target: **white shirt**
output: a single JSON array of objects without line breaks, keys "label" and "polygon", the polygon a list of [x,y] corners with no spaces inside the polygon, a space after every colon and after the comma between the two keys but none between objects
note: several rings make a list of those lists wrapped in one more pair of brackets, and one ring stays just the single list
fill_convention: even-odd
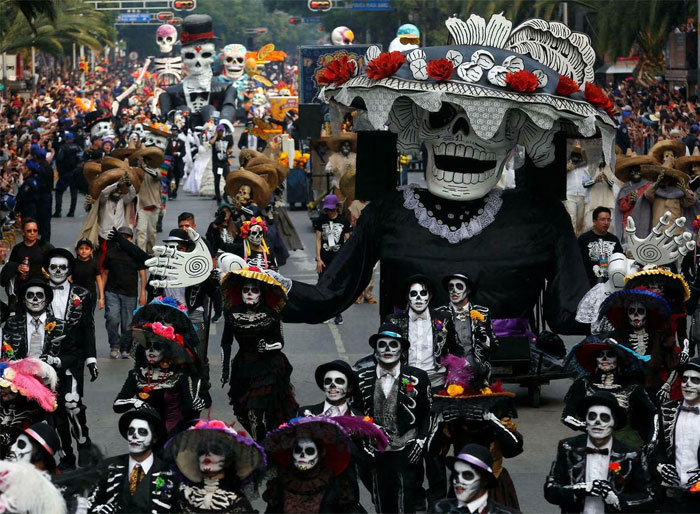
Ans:
[{"label": "white shirt", "polygon": [[[607,480],[608,478],[610,459],[610,453],[612,446],[612,437],[606,444],[598,449],[608,449],[608,455],[594,454],[587,454],[586,459],[586,474],[585,479],[586,483],[590,483],[596,480]],[[586,496],[584,504],[583,514],[603,514],[605,510],[603,499],[596,496]],[[588,438],[587,445],[588,448],[597,448]]]},{"label": "white shirt", "polygon": [[[399,377],[400,373],[400,365],[397,363],[393,368],[386,370],[377,364],[376,368],[376,372],[379,383],[384,393],[385,397],[388,397],[390,393],[393,386],[394,381]],[[385,378],[381,378],[385,372],[389,372],[391,374]]]},{"label": "white shirt", "polygon": [[[675,427],[675,464],[677,472],[680,478],[680,486],[686,486],[690,475],[689,471],[699,468],[697,455],[700,444],[700,415],[691,412],[679,411]],[[683,404],[688,407],[692,407],[683,401]]]},{"label": "white shirt", "polygon": [[136,192],[132,184],[129,188],[128,193],[120,198],[120,200],[116,202],[109,199],[109,195],[119,187],[118,182],[104,188],[100,195],[99,202],[99,236],[106,240],[113,227],[118,228],[122,226],[129,225],[125,219],[125,204],[133,201],[136,196]]},{"label": "white shirt", "polygon": [[151,453],[144,461],[140,462],[136,461],[133,457],[129,456],[129,464],[127,477],[130,475],[136,465],[139,464],[143,470],[144,474],[148,474],[154,462],[154,455]]},{"label": "white shirt", "polygon": [[466,506],[470,513],[479,513],[486,505],[488,501],[488,492],[484,492],[484,494],[473,500],[465,504],[465,503],[458,500],[458,507],[462,508]]},{"label": "white shirt", "polygon": [[338,409],[339,412],[333,416],[345,416],[348,410],[348,406],[347,402],[339,406],[334,406],[327,402],[329,401],[324,401],[323,410],[324,415],[329,409],[333,408]]},{"label": "white shirt", "polygon": [[433,347],[431,321],[428,308],[421,313],[416,313],[409,309],[409,317],[408,336],[410,343],[408,355],[408,365],[427,371],[433,371],[435,367],[435,363],[433,355]]},{"label": "white shirt", "polygon": [[44,312],[37,318],[40,320],[38,331],[41,337],[41,343],[39,347],[31,347],[31,339],[32,335],[35,331],[35,327],[33,321],[35,317],[28,313],[26,314],[27,332],[27,357],[39,357],[43,350],[43,343],[45,334],[45,330],[44,326],[47,318],[46,312]]},{"label": "white shirt", "polygon": [[60,285],[61,289],[54,289],[54,284],[50,283],[53,291],[53,299],[51,304],[52,312],[55,318],[62,320],[65,320],[69,292],[71,285],[67,280]]},{"label": "white shirt", "polygon": [[583,186],[584,182],[590,181],[590,177],[587,171],[587,166],[585,163],[577,167],[572,170],[567,172],[567,197],[574,196],[581,196],[585,197],[589,190]]}]

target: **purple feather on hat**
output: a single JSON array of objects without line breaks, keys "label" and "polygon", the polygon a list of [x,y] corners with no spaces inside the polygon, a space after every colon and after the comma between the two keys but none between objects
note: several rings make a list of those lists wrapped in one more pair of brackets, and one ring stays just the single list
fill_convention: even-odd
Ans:
[{"label": "purple feather on hat", "polygon": [[468,364],[466,359],[452,354],[449,354],[442,358],[441,364],[447,368],[447,374],[445,383],[446,387],[450,385],[455,384],[463,386],[466,390],[471,384],[474,374],[473,370]]},{"label": "purple feather on hat", "polygon": [[372,439],[376,448],[382,452],[388,447],[388,439],[385,433],[376,425],[372,422],[358,416],[338,416],[331,419],[339,424],[346,432],[352,436],[357,436],[368,439]]}]

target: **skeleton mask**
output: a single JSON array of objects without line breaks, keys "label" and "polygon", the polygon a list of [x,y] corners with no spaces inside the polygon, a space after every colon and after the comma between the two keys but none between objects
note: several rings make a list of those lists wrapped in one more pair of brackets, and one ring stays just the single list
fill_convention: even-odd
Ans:
[{"label": "skeleton mask", "polygon": [[31,457],[33,449],[33,445],[31,439],[24,433],[20,434],[12,445],[7,460],[13,462],[18,462],[31,463]]},{"label": "skeleton mask", "polygon": [[426,168],[426,180],[429,191],[438,197],[455,200],[474,200],[484,197],[498,182],[506,162],[516,143],[516,132],[510,125],[510,117],[506,118],[492,139],[484,140],[477,136],[471,126],[463,110],[452,104],[443,102],[442,107],[438,112],[424,111],[419,130],[419,138],[425,145],[428,156]]},{"label": "skeleton mask", "polygon": [[682,394],[685,401],[690,404],[696,404],[700,399],[700,372],[692,369],[690,369],[683,372],[681,383]]},{"label": "skeleton mask", "polygon": [[410,309],[417,313],[423,313],[428,307],[430,299],[430,294],[423,284],[419,283],[415,283],[410,286],[408,296],[408,300]]},{"label": "skeleton mask", "polygon": [[138,123],[134,125],[133,133],[135,133],[138,137],[140,142],[144,140],[146,136],[146,132],[141,123]]},{"label": "skeleton mask", "polygon": [[68,260],[63,257],[52,257],[49,263],[48,272],[52,283],[57,285],[62,284],[66,281],[71,272]]},{"label": "skeleton mask", "polygon": [[586,417],[586,432],[591,440],[603,440],[612,435],[614,424],[615,421],[610,408],[603,405],[593,405],[588,410]]},{"label": "skeleton mask", "polygon": [[246,48],[239,44],[231,44],[225,46],[223,50],[224,72],[225,76],[234,80],[241,78],[244,74],[245,70]]},{"label": "skeleton mask", "polygon": [[153,433],[147,421],[142,419],[133,419],[130,423],[127,432],[127,440],[130,454],[139,454],[148,451],[151,447],[153,443]]},{"label": "skeleton mask", "polygon": [[638,167],[633,167],[630,171],[630,181],[634,183],[638,182],[640,181],[642,177],[641,168],[637,166]]},{"label": "skeleton mask", "polygon": [[351,153],[352,145],[348,142],[343,142],[340,147],[340,151],[342,155],[347,156]]},{"label": "skeleton mask", "polygon": [[451,303],[456,306],[462,303],[467,297],[468,292],[467,285],[465,281],[461,279],[456,278],[454,279],[450,279],[448,283],[448,291],[450,298]]},{"label": "skeleton mask", "polygon": [[470,464],[461,460],[456,460],[454,464],[454,469],[452,477],[452,483],[456,498],[462,503],[469,503],[483,487],[483,481],[479,472]]},{"label": "skeleton mask", "polygon": [[316,443],[311,439],[304,437],[299,437],[295,442],[293,449],[293,454],[294,464],[297,469],[303,471],[309,470],[315,467],[319,460],[319,455]]},{"label": "skeleton mask", "polygon": [[199,467],[203,475],[208,476],[212,476],[221,472],[225,465],[225,457],[209,450],[207,452],[199,456]]},{"label": "skeleton mask", "polygon": [[158,46],[161,53],[165,54],[169,54],[172,50],[175,43],[177,39],[177,31],[174,26],[167,24],[159,26],[156,32],[156,42]]},{"label": "skeleton mask", "polygon": [[647,310],[645,306],[641,303],[637,301],[633,301],[627,308],[627,312],[630,325],[634,330],[639,330],[644,328],[646,324]]},{"label": "skeleton mask", "polygon": [[378,340],[376,345],[375,354],[376,358],[381,362],[385,364],[392,364],[397,362],[400,358],[402,350],[401,344],[398,340],[388,337],[383,337]]},{"label": "skeleton mask", "polygon": [[323,386],[326,397],[330,402],[336,402],[345,399],[348,392],[348,383],[347,376],[342,372],[334,370],[329,370],[324,376]]},{"label": "skeleton mask", "polygon": [[242,299],[244,303],[249,306],[253,306],[257,305],[260,301],[261,297],[261,293],[260,286],[255,282],[251,281],[247,281],[243,283],[242,292]]},{"label": "skeleton mask", "polygon": [[246,205],[249,203],[251,196],[251,189],[249,185],[244,185],[239,188],[237,195],[236,193],[236,198],[241,204]]},{"label": "skeleton mask", "polygon": [[46,307],[46,295],[44,289],[39,286],[31,286],[26,290],[24,301],[24,305],[29,312],[35,315],[42,313]]},{"label": "skeleton mask", "polygon": [[252,105],[260,107],[261,106],[265,105],[267,102],[267,98],[265,94],[261,92],[255,92],[251,101]]},{"label": "skeleton mask", "polygon": [[189,74],[195,76],[208,74],[212,74],[211,66],[215,57],[215,44],[211,43],[203,43],[196,45],[186,45],[182,47],[181,54],[184,65]]},{"label": "skeleton mask", "polygon": [[263,227],[259,225],[256,225],[251,227],[248,235],[248,239],[252,245],[261,245],[263,240],[264,231]]},{"label": "skeleton mask", "polygon": [[164,353],[161,341],[149,341],[147,346],[145,349],[145,356],[148,363],[152,365],[160,363],[164,357]]},{"label": "skeleton mask", "polygon": [[147,131],[146,132],[143,138],[143,142],[144,146],[149,147],[156,147],[164,151],[166,150],[168,143],[168,138],[151,133]]},{"label": "skeleton mask", "polygon": [[617,356],[613,350],[609,349],[605,349],[600,352],[596,358],[597,366],[600,371],[604,373],[609,373],[615,371],[617,368]]},{"label": "skeleton mask", "polygon": [[109,138],[114,138],[115,136],[113,127],[111,121],[104,120],[96,122],[90,129],[90,133],[92,138],[100,138],[104,139]]}]

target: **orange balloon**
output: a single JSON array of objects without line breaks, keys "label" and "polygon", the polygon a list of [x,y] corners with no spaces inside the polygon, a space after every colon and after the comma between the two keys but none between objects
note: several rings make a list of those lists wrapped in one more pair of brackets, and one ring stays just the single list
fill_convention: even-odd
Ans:
[{"label": "orange balloon", "polygon": [[257,59],[253,57],[250,57],[246,59],[245,66],[245,73],[249,75],[251,75],[257,73]]}]

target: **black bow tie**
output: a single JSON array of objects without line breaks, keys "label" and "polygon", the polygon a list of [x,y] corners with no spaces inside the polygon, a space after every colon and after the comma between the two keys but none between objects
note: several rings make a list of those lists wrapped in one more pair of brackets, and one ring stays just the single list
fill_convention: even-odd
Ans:
[{"label": "black bow tie", "polygon": [[586,453],[588,454],[592,454],[609,455],[609,449],[605,448],[601,449],[596,448],[586,447]]},{"label": "black bow tie", "polygon": [[64,289],[64,285],[60,285],[56,286],[51,286],[53,290],[62,290]]},{"label": "black bow tie", "polygon": [[680,407],[680,411],[687,412],[689,412],[697,415],[700,414],[700,408],[696,406],[692,407],[689,407],[681,405]]}]

